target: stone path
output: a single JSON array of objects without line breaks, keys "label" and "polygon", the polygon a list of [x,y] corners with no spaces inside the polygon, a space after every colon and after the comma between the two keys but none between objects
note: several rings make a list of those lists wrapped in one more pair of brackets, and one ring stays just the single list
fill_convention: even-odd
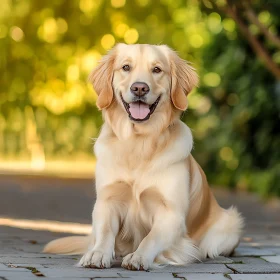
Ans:
[{"label": "stone path", "polygon": [[128,271],[121,268],[119,262],[115,263],[112,269],[101,270],[78,268],[74,266],[78,262],[79,256],[60,256],[43,254],[39,253],[46,242],[63,235],[47,232],[39,232],[2,227],[0,237],[0,279],[5,279],[9,280],[18,279],[22,280],[29,279],[38,279],[39,276],[43,279],[113,279],[117,278],[138,279],[172,279],[177,278],[181,279],[194,280],[200,279],[213,280],[229,279],[236,280],[257,279],[280,280],[280,235],[276,234],[255,234],[244,238],[232,257],[219,257],[213,260],[207,260],[202,263],[197,263],[182,267],[169,266],[159,269],[146,272],[140,272]]},{"label": "stone path", "polygon": [[[232,204],[237,204],[247,219],[247,225],[245,233],[239,246],[232,257],[220,257],[213,260],[207,260],[202,263],[197,263],[182,267],[169,266],[147,272],[140,272],[128,271],[120,267],[120,263],[116,262],[111,269],[101,270],[80,268],[74,267],[80,256],[63,256],[49,255],[40,253],[44,245],[49,241],[65,235],[51,232],[26,230],[4,226],[0,226],[0,280],[27,279],[136,279],[178,279],[195,280],[199,279],[212,280],[225,280],[229,279],[236,280],[280,280],[280,215],[278,204],[264,205],[256,198],[250,195],[238,195],[226,192],[216,192],[219,202],[227,207]],[[70,187],[64,179],[52,181],[38,178],[30,183],[28,180],[9,180],[0,176],[0,222],[2,217],[11,217],[21,219],[46,219],[55,220],[55,209],[60,211],[56,220],[88,223],[90,214],[86,212],[91,208],[93,196],[91,192],[91,181],[69,181]],[[56,203],[61,206],[56,209]],[[79,211],[73,211],[73,207],[77,209]],[[80,211],[78,205],[82,205]],[[61,205],[58,198],[62,201]]]}]

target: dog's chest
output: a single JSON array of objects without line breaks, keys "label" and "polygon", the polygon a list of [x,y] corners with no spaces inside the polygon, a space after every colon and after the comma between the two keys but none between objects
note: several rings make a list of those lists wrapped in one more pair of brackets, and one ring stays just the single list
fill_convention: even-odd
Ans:
[{"label": "dog's chest", "polygon": [[98,164],[99,164],[106,168],[106,172],[111,174],[111,177],[117,178],[118,180],[133,181],[137,181],[140,177],[142,178],[149,168],[149,166],[155,157],[155,152],[156,148],[154,142],[143,139],[137,141],[134,139],[129,141],[115,141],[109,145],[106,143],[102,143],[97,147],[96,152]]}]

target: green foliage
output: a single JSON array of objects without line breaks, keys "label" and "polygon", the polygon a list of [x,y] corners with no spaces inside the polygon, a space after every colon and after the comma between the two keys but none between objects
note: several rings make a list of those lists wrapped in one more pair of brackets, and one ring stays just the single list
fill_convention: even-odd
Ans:
[{"label": "green foliage", "polygon": [[[183,118],[193,130],[195,141],[195,155],[205,170],[211,183],[253,190],[264,195],[271,193],[280,195],[279,185],[279,128],[280,86],[252,51],[245,38],[241,35],[235,22],[221,12],[214,9],[210,1],[180,0],[77,0],[73,1],[61,0],[46,1],[24,0],[2,0],[0,18],[0,155],[4,160],[13,159],[29,159],[36,163],[55,158],[72,158],[76,160],[87,158],[92,152],[92,138],[96,138],[103,120],[95,105],[96,95],[86,80],[89,73],[96,65],[101,56],[117,42],[136,43],[167,44],[177,50],[182,57],[193,62],[198,69],[201,79],[200,88],[190,95],[189,110],[184,114]],[[279,5],[265,1],[259,1],[256,7],[259,18],[275,33],[279,28]],[[280,63],[280,52],[275,51],[274,46],[267,44],[275,62]],[[268,4],[262,7],[261,2]],[[257,29],[252,25],[252,31]]]},{"label": "green foliage", "polygon": [[[215,126],[209,128],[208,133],[197,144],[197,152],[206,168],[209,180],[218,184],[256,191],[262,195],[273,194],[280,195],[279,183],[280,179],[280,128],[279,124],[280,110],[280,83],[266,69],[263,64],[252,51],[246,39],[235,28],[227,28],[224,24],[224,29],[213,37],[211,43],[204,48],[202,59],[204,63],[203,76],[204,71],[216,73],[221,77],[220,83],[215,87],[209,87],[204,81],[199,90],[209,97],[212,105],[209,111],[202,117],[207,119],[214,116],[218,118]],[[263,21],[268,24],[271,30],[279,30],[280,24],[278,14],[280,6],[269,4],[265,6],[255,8],[259,18],[264,17]],[[273,56],[275,60],[280,51],[271,44],[269,50],[270,54],[277,53]],[[222,22],[228,24],[231,20],[233,26],[235,25],[232,20],[222,15]],[[262,42],[267,44],[262,35],[257,33],[256,37]],[[214,12],[210,9],[209,13]]]}]

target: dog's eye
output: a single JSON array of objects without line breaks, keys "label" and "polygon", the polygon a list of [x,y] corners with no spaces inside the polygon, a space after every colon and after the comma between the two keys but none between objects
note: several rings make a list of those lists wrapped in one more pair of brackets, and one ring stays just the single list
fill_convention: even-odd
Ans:
[{"label": "dog's eye", "polygon": [[130,71],[130,66],[128,65],[124,65],[122,68],[123,70],[127,72]]},{"label": "dog's eye", "polygon": [[154,73],[159,73],[163,71],[158,67],[154,67],[152,71]]}]

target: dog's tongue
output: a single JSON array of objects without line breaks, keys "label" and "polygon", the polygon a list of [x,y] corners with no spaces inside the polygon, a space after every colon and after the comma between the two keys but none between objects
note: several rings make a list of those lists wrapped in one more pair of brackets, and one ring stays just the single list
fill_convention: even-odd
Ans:
[{"label": "dog's tongue", "polygon": [[129,110],[131,114],[131,116],[135,119],[145,119],[150,112],[149,105],[146,104],[141,102],[134,102],[129,104]]}]

